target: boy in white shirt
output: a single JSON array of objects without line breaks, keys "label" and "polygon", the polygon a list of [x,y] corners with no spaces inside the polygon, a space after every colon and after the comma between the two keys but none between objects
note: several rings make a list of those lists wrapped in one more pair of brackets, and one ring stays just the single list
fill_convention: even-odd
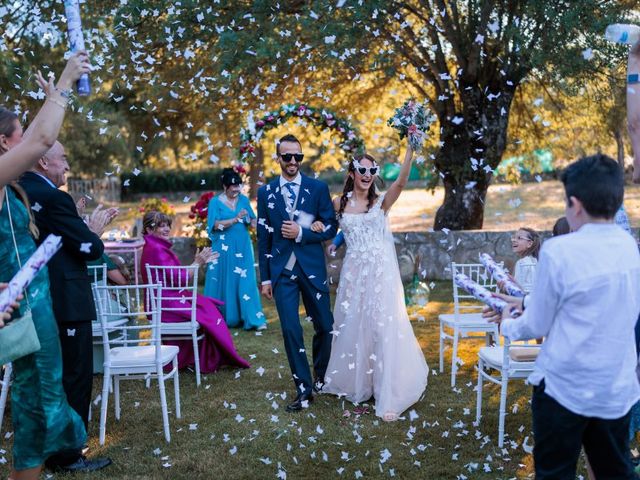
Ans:
[{"label": "boy in white shirt", "polygon": [[544,242],[540,255],[535,284],[522,316],[514,319],[505,311],[501,327],[502,334],[513,341],[546,337],[529,380],[534,386],[532,401],[536,479],[574,479],[580,450],[583,444],[596,478],[636,479],[629,457],[629,409],[640,397],[640,388],[636,374],[638,359],[634,338],[634,329],[640,310],[640,254],[633,238],[613,223],[614,217],[623,200],[624,181],[622,170],[613,159],[600,154],[583,158],[569,166],[561,176],[566,195],[566,217],[573,232]]}]

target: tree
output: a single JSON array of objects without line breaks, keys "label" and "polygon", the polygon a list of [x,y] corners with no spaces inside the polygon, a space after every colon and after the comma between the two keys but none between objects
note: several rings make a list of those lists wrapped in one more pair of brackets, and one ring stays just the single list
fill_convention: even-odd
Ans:
[{"label": "tree", "polygon": [[574,79],[587,76],[608,59],[590,56],[589,51],[604,48],[601,36],[605,26],[624,12],[626,2],[591,0],[577,2],[544,0],[462,1],[428,0],[339,2],[340,8],[335,7],[335,1],[295,2],[285,10],[257,1],[244,4],[250,21],[238,16],[238,23],[220,36],[218,43],[229,45],[225,68],[239,76],[249,60],[242,52],[249,50],[258,63],[269,59],[277,72],[302,66],[315,71],[326,67],[341,84],[346,75],[352,83],[371,73],[382,83],[397,75],[405,81],[410,92],[428,98],[438,119],[440,147],[432,160],[445,186],[445,199],[436,216],[434,228],[469,229],[482,227],[485,196],[494,170],[500,162],[507,143],[509,115],[515,93],[524,80],[534,75],[549,84],[560,83],[568,76]]}]

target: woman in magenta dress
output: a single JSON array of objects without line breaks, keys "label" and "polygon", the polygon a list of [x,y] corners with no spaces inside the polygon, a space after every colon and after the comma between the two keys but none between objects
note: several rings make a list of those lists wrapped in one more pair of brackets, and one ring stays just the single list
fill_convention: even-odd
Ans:
[{"label": "woman in magenta dress", "polygon": [[[196,319],[202,328],[205,336],[199,343],[199,352],[201,373],[209,373],[217,371],[221,366],[228,365],[234,367],[248,368],[250,364],[238,354],[234,346],[232,338],[223,317],[216,306],[224,302],[197,294],[197,304]],[[143,228],[145,243],[141,259],[143,282],[152,284],[155,279],[147,279],[146,265],[175,266],[181,266],[179,259],[171,249],[172,244],[169,238],[172,221],[170,217],[159,212],[152,211],[145,214],[143,221]],[[181,347],[178,357],[179,369],[194,365],[193,343],[189,340],[170,342]],[[165,290],[163,294],[163,306],[170,308],[177,308],[184,307],[184,300],[179,291]],[[166,311],[162,310],[162,322],[170,323],[191,321],[187,311]],[[197,252],[194,263],[202,266],[217,257],[217,253],[213,253],[210,249],[204,249]],[[175,296],[175,300],[167,299]]]}]

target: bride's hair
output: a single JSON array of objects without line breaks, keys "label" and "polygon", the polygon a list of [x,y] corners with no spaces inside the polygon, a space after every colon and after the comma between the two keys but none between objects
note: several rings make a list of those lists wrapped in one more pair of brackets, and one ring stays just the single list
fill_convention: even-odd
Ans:
[{"label": "bride's hair", "polygon": [[[344,212],[346,205],[351,193],[354,189],[355,163],[366,159],[370,161],[375,165],[377,164],[374,158],[368,154],[364,154],[353,157],[348,164],[347,176],[340,201],[340,206],[336,217],[341,218]],[[367,194],[368,202],[367,209],[370,209],[374,204],[378,196],[377,190],[374,182],[372,182],[368,190],[368,196]]]}]

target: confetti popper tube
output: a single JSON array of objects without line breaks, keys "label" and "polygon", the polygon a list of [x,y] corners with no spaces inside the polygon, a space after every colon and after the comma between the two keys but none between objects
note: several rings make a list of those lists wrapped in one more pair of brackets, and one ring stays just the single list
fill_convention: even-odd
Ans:
[{"label": "confetti popper tube", "polygon": [[0,312],[4,312],[30,284],[36,276],[61,247],[62,243],[61,236],[49,235],[23,266],[10,281],[7,288],[0,293]]},{"label": "confetti popper tube", "polygon": [[[74,53],[78,51],[85,50],[84,38],[81,25],[81,18],[80,13],[79,0],[65,0],[64,4],[68,30],[70,48]],[[77,92],[79,96],[88,96],[91,92],[89,78],[88,74],[83,74],[77,82],[76,86]]]},{"label": "confetti popper tube", "polygon": [[507,273],[489,254],[484,253],[480,255],[480,261],[496,281],[503,283],[503,289],[508,295],[518,297],[524,297],[525,293],[512,279]]},{"label": "confetti popper tube", "polygon": [[490,307],[497,312],[500,313],[509,305],[503,300],[492,295],[491,292],[471,279],[467,276],[461,273],[456,273],[454,279],[455,283],[477,299]]}]

